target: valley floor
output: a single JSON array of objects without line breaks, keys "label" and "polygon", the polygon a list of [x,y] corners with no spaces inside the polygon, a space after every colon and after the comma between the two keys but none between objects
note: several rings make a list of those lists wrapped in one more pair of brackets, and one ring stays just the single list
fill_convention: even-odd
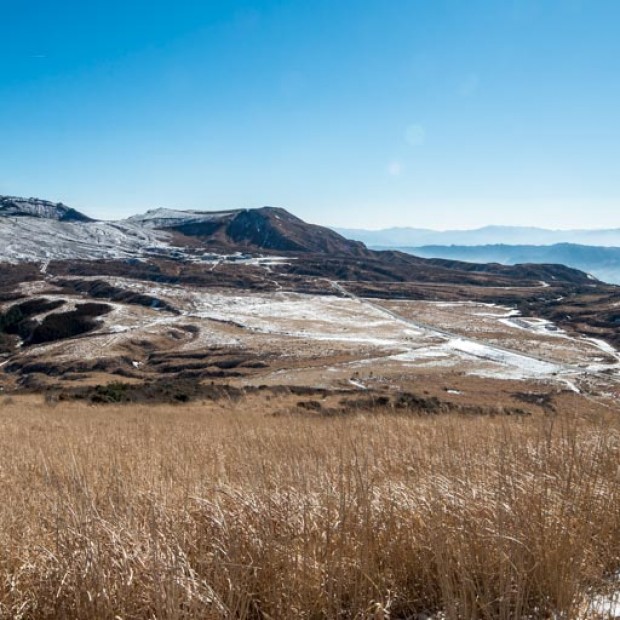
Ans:
[{"label": "valley floor", "polygon": [[[523,316],[515,309],[488,302],[369,299],[350,292],[347,283],[326,280],[321,283],[331,294],[309,294],[282,290],[267,292],[168,285],[117,277],[106,277],[105,285],[126,295],[158,302],[159,308],[102,299],[110,309],[95,330],[82,336],[19,348],[2,365],[4,386],[71,391],[80,386],[119,381],[134,383],[188,379],[204,383],[213,381],[241,389],[261,387],[304,386],[315,389],[391,395],[403,391],[418,392],[456,405],[494,405],[507,408],[524,407],[527,412],[540,411],[535,398],[543,398],[543,411],[560,403],[598,409],[614,408],[620,391],[620,354],[604,341],[567,332],[548,320]],[[29,282],[20,286],[21,295],[62,305],[51,312],[69,312],[90,299],[66,287],[99,287],[102,279],[81,277]]]}]

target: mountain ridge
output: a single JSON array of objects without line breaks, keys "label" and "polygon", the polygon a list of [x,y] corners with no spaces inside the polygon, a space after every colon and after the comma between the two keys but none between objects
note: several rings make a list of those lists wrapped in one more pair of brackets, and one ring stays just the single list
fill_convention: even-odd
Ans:
[{"label": "mountain ridge", "polygon": [[620,228],[600,229],[576,229],[570,230],[548,229],[538,227],[489,225],[480,228],[467,230],[437,230],[407,227],[395,227],[377,230],[342,228],[332,228],[345,237],[361,241],[369,246],[398,247],[445,246],[453,245],[472,246],[502,244],[511,245],[553,245],[559,243],[570,243],[595,246],[620,246]]},{"label": "mountain ridge", "polygon": [[347,239],[326,227],[308,223],[281,208],[275,207],[263,207],[218,213],[216,217],[205,217],[201,220],[192,220],[166,228],[188,237],[201,239],[208,247],[225,248],[232,247],[276,251],[364,255],[367,251],[363,243]]},{"label": "mountain ridge", "polygon": [[415,247],[403,247],[398,250],[427,259],[445,259],[479,263],[498,263],[504,265],[511,265],[527,263],[546,263],[561,264],[590,273],[600,280],[614,284],[620,284],[620,247],[591,246],[567,243],[560,243],[551,245],[521,245],[493,244],[474,246],[451,245],[447,246],[435,245]]},{"label": "mountain ridge", "polygon": [[163,259],[209,264],[213,261],[235,260],[234,255],[277,255],[291,257],[288,269],[291,276],[316,277],[333,280],[400,282],[414,281],[463,282],[485,286],[538,286],[538,282],[549,278],[581,285],[589,284],[588,275],[577,270],[559,266],[527,265],[512,267],[497,265],[473,265],[453,260],[429,260],[394,251],[379,252],[367,248],[363,243],[347,239],[327,227],[310,224],[281,208],[273,207],[211,211],[157,209],[122,220],[109,222],[95,221],[64,205],[36,199],[5,198],[7,207],[0,215],[0,260],[7,262],[47,262],[55,260],[154,260]]},{"label": "mountain ridge", "polygon": [[268,206],[254,209],[237,209],[210,211],[158,208],[120,220],[110,221],[95,220],[61,203],[55,203],[41,199],[0,196],[0,218],[33,218],[65,223],[97,223],[104,237],[106,228],[124,233],[142,230],[148,238],[151,231],[161,231],[182,237],[188,240],[199,240],[206,248],[225,250],[233,248],[237,249],[298,252],[324,252],[362,255],[367,251],[363,243],[349,240],[328,228],[308,223],[281,208]]},{"label": "mountain ridge", "polygon": [[67,206],[60,202],[55,203],[50,201],[34,198],[24,198],[12,196],[0,196],[0,216],[25,217],[34,217],[42,219],[47,219],[65,222],[93,222],[95,220],[76,210]]}]

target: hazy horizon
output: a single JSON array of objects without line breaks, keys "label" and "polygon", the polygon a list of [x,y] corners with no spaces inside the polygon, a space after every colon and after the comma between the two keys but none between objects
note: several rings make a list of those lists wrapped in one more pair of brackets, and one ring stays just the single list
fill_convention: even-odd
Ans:
[{"label": "hazy horizon", "polygon": [[542,230],[552,232],[563,232],[586,231],[591,232],[620,229],[620,226],[605,228],[551,228],[535,226],[521,225],[516,225],[488,224],[483,226],[471,227],[437,228],[431,228],[412,226],[391,226],[376,228],[361,228],[345,226],[327,226],[333,228],[344,230],[358,230],[368,232],[377,232],[393,230],[409,230],[413,229],[422,231],[443,232],[460,232],[475,231],[487,228],[508,228],[512,229],[517,228]]},{"label": "hazy horizon", "polygon": [[381,228],[475,229],[488,225],[512,225],[567,229],[620,228],[620,119],[616,110],[620,95],[620,40],[616,34],[620,5],[612,0],[513,0],[503,3],[487,0],[427,2],[363,0],[357,2],[249,0],[242,7],[221,3],[122,2],[113,0],[103,5],[64,0],[7,5],[0,49],[0,194],[37,197],[60,201],[93,217],[117,219],[158,206],[209,210],[280,205],[308,221],[336,227]]}]

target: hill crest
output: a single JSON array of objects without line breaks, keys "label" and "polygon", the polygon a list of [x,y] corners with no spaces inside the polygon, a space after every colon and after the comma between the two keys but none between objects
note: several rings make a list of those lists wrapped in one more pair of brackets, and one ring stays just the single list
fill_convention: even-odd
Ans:
[{"label": "hill crest", "polygon": [[49,201],[36,198],[25,198],[9,196],[0,196],[0,216],[9,217],[31,217],[54,220],[64,222],[92,222],[94,220],[74,209],[67,206],[60,202],[56,203]]}]

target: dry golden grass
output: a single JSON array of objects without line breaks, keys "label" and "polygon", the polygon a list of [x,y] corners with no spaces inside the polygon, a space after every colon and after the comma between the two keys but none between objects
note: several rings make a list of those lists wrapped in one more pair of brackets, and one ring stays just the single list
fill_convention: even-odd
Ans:
[{"label": "dry golden grass", "polygon": [[422,618],[426,614],[447,618],[577,618],[589,616],[584,601],[602,589],[620,565],[620,416],[590,417],[567,412],[555,417],[508,418],[442,417],[426,418],[390,415],[360,415],[337,419],[269,415],[256,404],[99,408],[75,404],[49,406],[33,398],[0,403],[0,618],[275,618]]}]

